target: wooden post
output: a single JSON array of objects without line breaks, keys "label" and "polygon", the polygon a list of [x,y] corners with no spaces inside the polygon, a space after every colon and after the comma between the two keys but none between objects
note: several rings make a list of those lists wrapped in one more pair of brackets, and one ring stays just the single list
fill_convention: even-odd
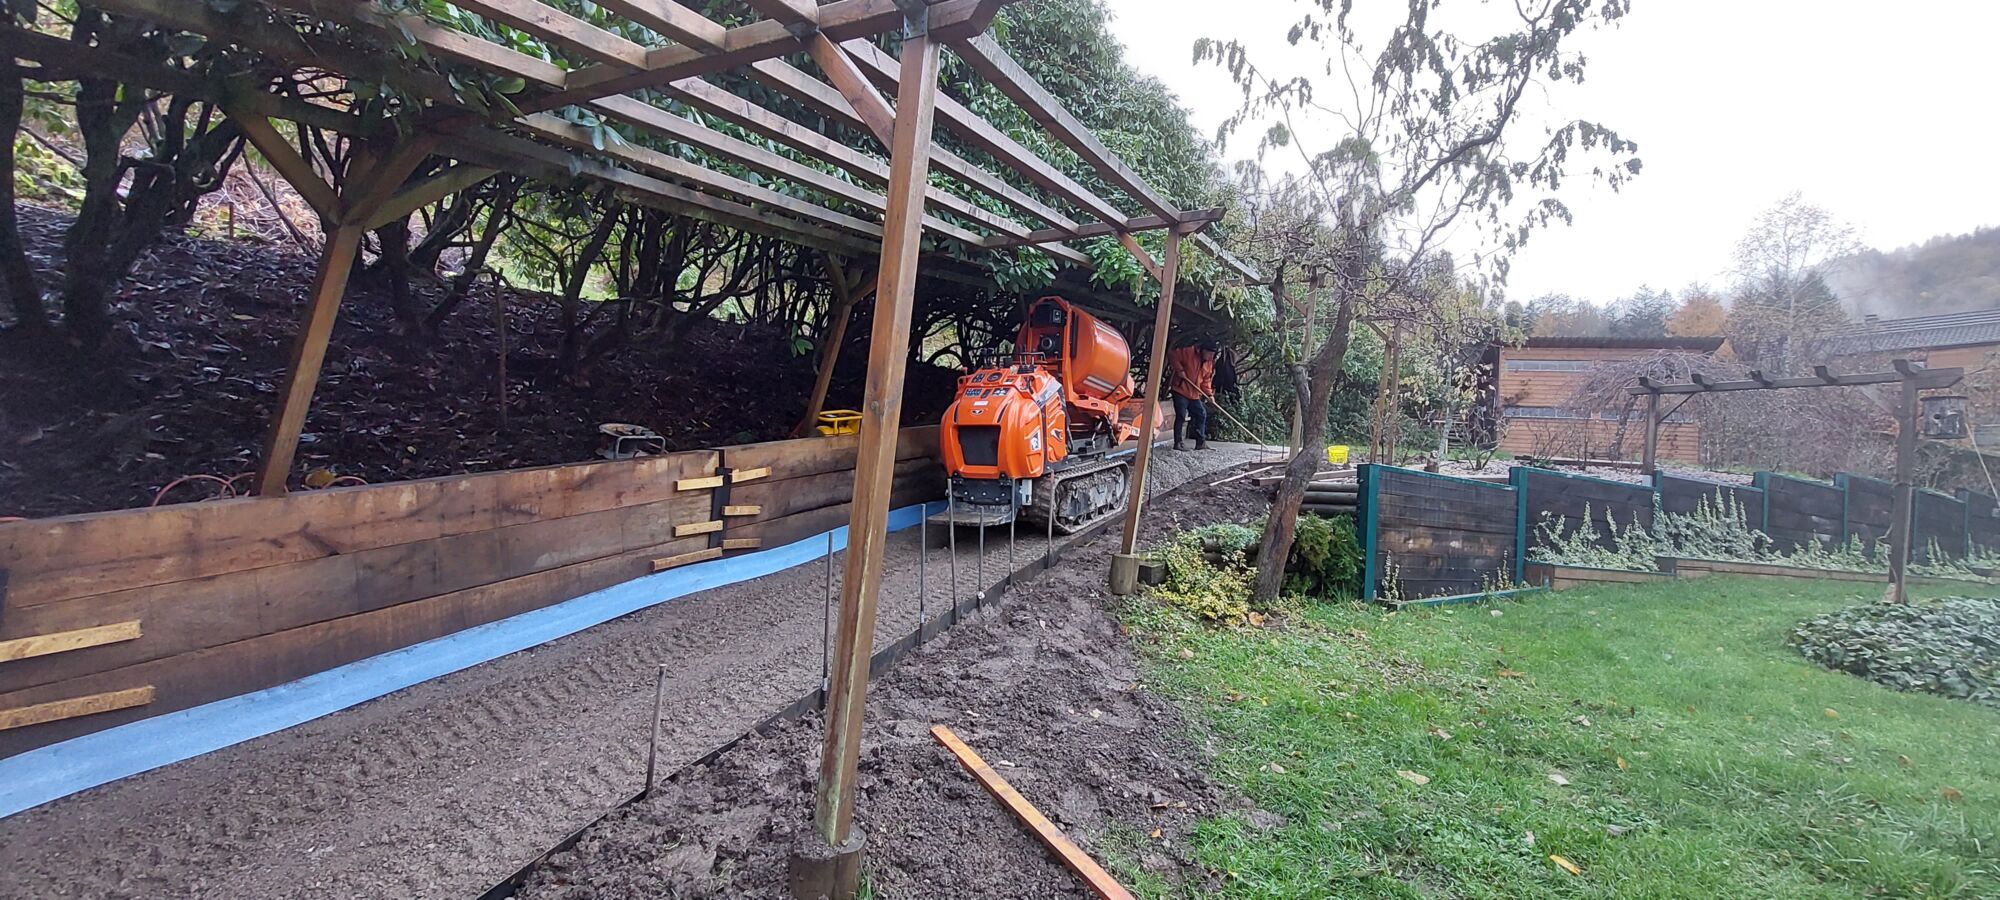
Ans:
[{"label": "wooden post", "polygon": [[293,186],[307,196],[321,196],[322,216],[329,224],[306,315],[294,347],[279,405],[267,434],[256,486],[258,496],[282,496],[287,490],[288,477],[345,289],[368,221],[394,198],[396,189],[429,154],[437,138],[423,134],[397,143],[378,155],[365,145],[356,147],[349,160],[347,176],[338,196],[278,137],[266,119],[252,114],[237,117],[258,147]]},{"label": "wooden post", "polygon": [[262,497],[284,495],[300,435],[324,359],[340,303],[364,232],[359,226],[335,225],[327,233],[314,281],[306,319],[295,342],[278,409],[267,434],[255,492]]},{"label": "wooden post", "polygon": [[1919,382],[1913,377],[1918,370],[1907,360],[1898,359],[1893,361],[1896,371],[1903,375],[1897,412],[1898,428],[1894,492],[1891,527],[1890,586],[1890,599],[1897,604],[1907,604],[1907,572],[1913,543],[1914,507],[1914,471],[1917,448],[1918,406]]},{"label": "wooden post", "polygon": [[[815,833],[833,851],[858,855],[858,846],[850,843],[866,690],[871,657],[913,306],[939,73],[939,48],[918,19],[903,43],[887,208],[857,456],[847,555],[833,655],[824,743],[815,802]],[[831,896],[837,900],[854,896],[858,868],[835,865]]]},{"label": "wooden post", "polygon": [[793,431],[794,436],[809,436],[819,414],[823,411],[831,380],[838,362],[854,307],[876,289],[871,285],[864,291],[859,284],[850,284],[844,271],[834,256],[828,254],[826,258],[836,301],[825,343],[821,350],[815,384],[805,415]]},{"label": "wooden post", "polygon": [[1648,394],[1646,415],[1647,419],[1642,465],[1642,473],[1650,476],[1656,474],[1658,447],[1662,422],[1660,409],[1661,395],[1655,391]]},{"label": "wooden post", "polygon": [[1164,261],[1159,276],[1161,287],[1153,328],[1145,393],[1147,401],[1142,412],[1138,445],[1128,489],[1128,500],[1121,541],[1121,555],[1131,556],[1135,551],[1158,415],[1159,401],[1163,398],[1162,389],[1175,293],[1175,283],[1181,258],[1181,232],[1176,228],[1169,231]]}]

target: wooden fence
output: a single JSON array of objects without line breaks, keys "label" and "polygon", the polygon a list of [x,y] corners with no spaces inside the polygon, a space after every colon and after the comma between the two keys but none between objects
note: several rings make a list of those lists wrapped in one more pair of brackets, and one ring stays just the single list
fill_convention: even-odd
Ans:
[{"label": "wooden fence", "polygon": [[1653,483],[1660,497],[1659,510],[1665,514],[1685,516],[1698,512],[1705,503],[1712,512],[1731,507],[1739,512],[1747,526],[1760,531],[1765,530],[1763,492],[1758,488],[1691,478],[1658,472]]},{"label": "wooden fence", "polygon": [[1806,480],[1771,472],[1757,472],[1752,483],[1764,493],[1765,532],[1780,552],[1794,552],[1813,540],[1829,548],[1844,543],[1846,493],[1838,485]]},{"label": "wooden fence", "polygon": [[1636,526],[1650,531],[1655,514],[1654,489],[1648,486],[1521,466],[1510,470],[1510,484],[1517,490],[1525,517],[1519,551],[1524,557],[1542,548],[1551,537],[1568,538],[1584,526],[1586,514],[1598,537],[1597,543],[1609,550],[1615,542],[1615,532]]},{"label": "wooden fence", "polygon": [[1506,586],[1512,579],[1516,562],[1519,506],[1515,487],[1443,476],[1389,466],[1363,465],[1358,471],[1364,566],[1363,595],[1368,600],[1441,596]]},{"label": "wooden fence", "polygon": [[[600,462],[25,521],[0,525],[0,759],[87,732],[277,685],[354,661],[564,601],[667,568],[792,541],[847,523],[857,438],[846,436],[718,448],[623,461]],[[902,430],[892,505],[902,506],[942,497],[936,427]]]},{"label": "wooden fence", "polygon": [[[1360,466],[1358,521],[1364,561],[1364,598],[1402,601],[1480,593],[1554,571],[1548,566],[1531,567],[1527,560],[1544,547],[1552,525],[1566,538],[1583,525],[1586,508],[1603,544],[1610,545],[1611,526],[1652,528],[1656,513],[1686,515],[1726,497],[1748,526],[1770,535],[1780,551],[1793,552],[1811,540],[1832,548],[1856,537],[1868,546],[1885,539],[1892,516],[1892,485],[1860,476],[1841,475],[1831,484],[1766,472],[1756,473],[1750,486],[1659,474],[1649,486],[1526,467],[1514,467],[1505,486],[1384,466]],[[1918,562],[1929,562],[1933,545],[1951,559],[2000,551],[2000,500],[1964,490],[1956,497],[1919,490],[1914,518],[1913,555]]]}]

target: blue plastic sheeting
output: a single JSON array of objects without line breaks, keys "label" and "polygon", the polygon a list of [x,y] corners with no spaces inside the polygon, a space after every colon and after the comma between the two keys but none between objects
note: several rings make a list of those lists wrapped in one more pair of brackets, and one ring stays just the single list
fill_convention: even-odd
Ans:
[{"label": "blue plastic sheeting", "polygon": [[[0,818],[97,786],[285,729],[441,676],[564,637],[627,614],[705,590],[762,577],[821,558],[827,551],[826,532],[777,548],[695,564],[642,577],[557,604],[358,661],[274,687],[111,728],[0,760]],[[891,511],[888,528],[891,532],[916,526],[937,505],[920,504]],[[832,530],[834,549],[847,547],[847,526]]]}]

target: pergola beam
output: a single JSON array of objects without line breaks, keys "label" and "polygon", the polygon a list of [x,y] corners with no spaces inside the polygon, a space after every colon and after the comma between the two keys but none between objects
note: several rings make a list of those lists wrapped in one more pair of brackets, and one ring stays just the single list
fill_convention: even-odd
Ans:
[{"label": "pergola beam", "polygon": [[665,37],[704,52],[715,52],[723,49],[727,31],[722,25],[672,0],[595,0],[598,4],[613,13],[643,26]]},{"label": "pergola beam", "polygon": [[819,8],[815,0],[745,0],[751,8],[766,17],[791,26],[807,26],[818,27]]},{"label": "pergola beam", "polygon": [[[868,127],[839,91],[780,60],[772,60],[750,66],[748,73],[753,79],[801,103],[829,120],[863,133],[868,133]],[[1075,228],[1077,223],[1060,212],[1008,184],[1002,179],[941,147],[933,147],[931,156],[934,167],[1058,228]]]},{"label": "pergola beam", "polygon": [[[1146,231],[1170,227],[1174,224],[1158,216],[1143,216],[1116,224],[1099,222],[1082,225],[1072,229],[1044,229],[1020,236],[995,236],[985,239],[983,246],[990,248],[1000,248]],[[1180,224],[1203,225],[1222,219],[1225,210],[1216,208],[1182,212]]]},{"label": "pergola beam", "polygon": [[[950,98],[940,96],[937,101],[938,115],[950,129],[961,138],[1050,192],[1064,198],[1089,214],[1103,221],[1123,221],[1130,217],[1006,135],[993,125]],[[895,59],[866,40],[855,39],[841,43],[872,77],[885,87],[896,88]]]},{"label": "pergola beam", "polygon": [[[648,63],[648,48],[535,0],[453,0],[454,6],[526,32],[571,52],[590,58],[604,65],[629,69],[645,69]],[[606,6],[633,6],[613,3]]]},{"label": "pergola beam", "polygon": [[1183,222],[1181,211],[1134,172],[994,41],[987,35],[981,34],[952,44],[960,57],[1051,134],[1074,151],[1103,177],[1169,223]]},{"label": "pergola beam", "polygon": [[[712,74],[806,49],[792,26],[774,18],[728,29],[719,51],[707,52],[684,46],[659,48],[649,52],[645,69],[638,72],[623,71],[620,67],[599,64],[571,72],[564,90],[522,108],[526,111],[538,111],[663,84],[689,77]],[[897,0],[842,0],[817,7],[818,29],[835,41],[872,36],[900,26],[904,15]],[[932,36],[939,40],[967,37],[985,30],[1000,5],[992,0],[946,0],[926,7]]]},{"label": "pergola beam", "polygon": [[1850,374],[1834,374],[1824,366],[1816,366],[1814,376],[1770,378],[1758,373],[1752,379],[1731,381],[1711,381],[1699,373],[1690,374],[1691,384],[1663,384],[1644,377],[1628,391],[1634,395],[1659,394],[1695,394],[1760,390],[1875,385],[1916,381],[1922,390],[1949,387],[1963,379],[1963,368],[1920,369],[1909,376],[1899,372],[1885,372]]}]

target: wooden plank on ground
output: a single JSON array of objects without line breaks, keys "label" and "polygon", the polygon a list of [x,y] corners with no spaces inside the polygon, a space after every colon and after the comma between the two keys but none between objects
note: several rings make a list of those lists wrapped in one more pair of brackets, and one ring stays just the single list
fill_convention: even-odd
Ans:
[{"label": "wooden plank on ground", "polygon": [[1096,896],[1105,900],[1131,900],[1132,895],[1098,864],[1071,841],[976,753],[944,725],[935,725],[931,730],[936,739],[956,756],[959,761],[983,786],[1006,806],[1075,873],[1081,878]]},{"label": "wooden plank on ground", "polygon": [[659,559],[653,560],[653,571],[658,572],[697,562],[718,558],[723,554],[722,548],[708,548],[700,550]]},{"label": "wooden plank on ground", "polygon": [[0,731],[15,729],[45,723],[145,705],[153,701],[154,687],[149,686],[102,693],[0,710]]},{"label": "wooden plank on ground", "polygon": [[135,620],[106,625],[0,641],[0,663],[71,651],[137,639],[142,636],[140,621]]}]

